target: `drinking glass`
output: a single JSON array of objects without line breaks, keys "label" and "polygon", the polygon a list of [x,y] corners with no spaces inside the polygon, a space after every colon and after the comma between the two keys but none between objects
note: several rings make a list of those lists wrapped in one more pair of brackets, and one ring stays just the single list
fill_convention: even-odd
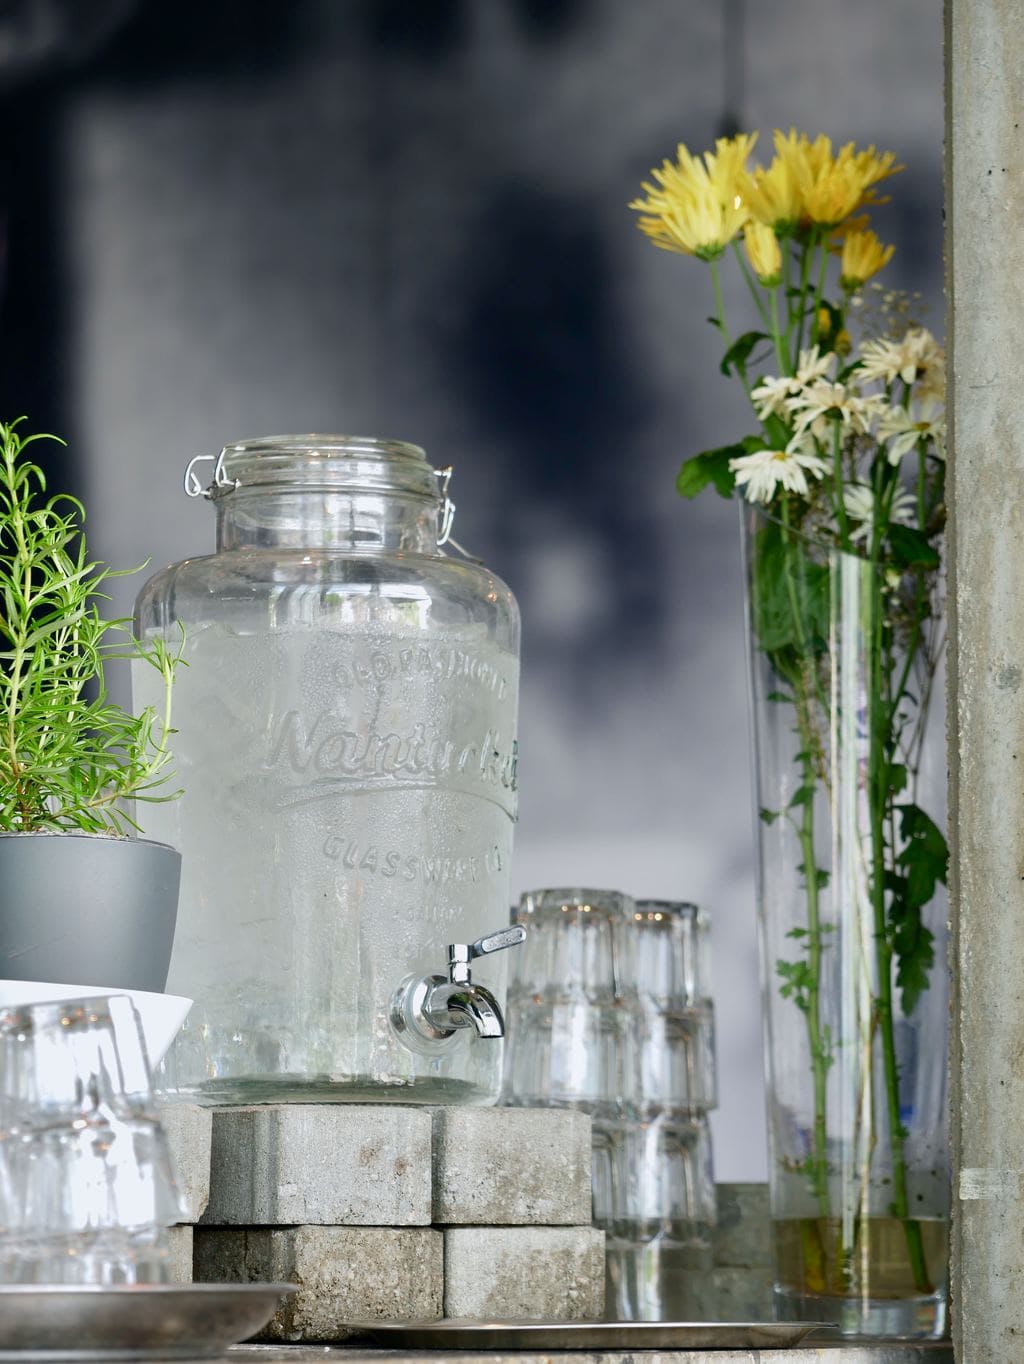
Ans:
[{"label": "drinking glass", "polygon": [[650,1121],[618,1124],[594,1121],[594,1221],[606,1231],[606,1311],[617,1320],[684,1320],[693,1315],[691,1304],[694,1272],[709,1271],[712,1261],[711,1232],[717,1218],[710,1135],[706,1114],[695,1114],[688,1120],[665,1116]]},{"label": "drinking glass", "polygon": [[645,1004],[657,1008],[685,1008],[711,999],[711,970],[708,914],[688,901],[636,900],[633,913],[633,932],[637,988]]},{"label": "drinking glass", "polygon": [[130,996],[114,996],[13,1005],[0,1010],[0,1116],[32,1114],[36,1122],[78,1116],[83,1110],[104,1106],[126,1116],[152,1112],[150,1071],[139,1017]]},{"label": "drinking glass", "polygon": [[638,1094],[637,1018],[634,1011],[619,1000],[596,1006],[584,1000],[552,1000],[518,999],[510,1004],[509,1043],[506,1064],[506,1103],[515,1106],[551,1106],[580,1108],[591,1114],[614,1118],[628,1117],[635,1111]]},{"label": "drinking glass", "polygon": [[504,1102],[516,1106],[572,1106],[613,1119],[633,1114],[638,1096],[639,1068],[635,975],[631,932],[633,900],[619,891],[582,888],[558,888],[526,892],[513,912],[513,920],[527,927],[527,938],[516,956],[509,988]]},{"label": "drinking glass", "polygon": [[689,1119],[659,1117],[646,1122],[594,1121],[594,1146],[600,1153],[601,1176],[594,1186],[594,1221],[606,1230],[611,1240],[637,1245],[654,1241],[704,1251],[710,1244],[710,1230],[715,1221],[715,1197],[710,1132],[706,1115],[696,1114]]},{"label": "drinking glass", "polygon": [[642,1011],[637,1041],[640,1069],[638,1111],[641,1116],[652,1117],[662,1113],[679,1113],[685,1115],[715,1107],[717,1100],[713,1009],[708,1000],[687,1008]]},{"label": "drinking glass", "polygon": [[635,909],[632,898],[617,891],[577,888],[526,891],[513,913],[514,921],[527,927],[527,936],[514,961],[510,991],[514,998],[574,999],[600,1005],[635,998],[636,972],[632,934],[626,931]]}]

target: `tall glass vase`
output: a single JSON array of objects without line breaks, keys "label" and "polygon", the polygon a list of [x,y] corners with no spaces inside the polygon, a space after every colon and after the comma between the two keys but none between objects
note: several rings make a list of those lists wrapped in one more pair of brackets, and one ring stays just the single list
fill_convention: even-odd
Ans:
[{"label": "tall glass vase", "polygon": [[758,887],[769,1104],[770,1169],[776,1311],[784,1319],[832,1320],[847,1334],[934,1338],[945,1330],[949,1198],[946,1117],[945,806],[941,703],[942,621],[936,564],[885,565],[814,542],[779,521],[744,507],[758,818]]}]

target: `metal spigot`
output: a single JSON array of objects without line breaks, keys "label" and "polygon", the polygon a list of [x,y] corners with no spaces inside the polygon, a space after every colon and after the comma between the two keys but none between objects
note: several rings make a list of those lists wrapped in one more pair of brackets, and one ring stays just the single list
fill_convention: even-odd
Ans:
[{"label": "metal spigot", "polygon": [[524,927],[516,925],[485,936],[470,944],[452,944],[448,946],[448,975],[432,974],[408,978],[400,984],[392,1001],[391,1024],[408,1044],[415,1047],[446,1042],[462,1028],[473,1027],[480,1038],[502,1038],[505,1030],[501,1008],[491,991],[471,979],[471,963],[475,959],[522,943],[527,935]]}]

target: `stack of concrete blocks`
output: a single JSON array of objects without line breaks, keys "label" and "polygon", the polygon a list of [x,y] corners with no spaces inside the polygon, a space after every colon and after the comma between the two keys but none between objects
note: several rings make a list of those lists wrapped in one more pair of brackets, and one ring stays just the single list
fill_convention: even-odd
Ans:
[{"label": "stack of concrete blocks", "polygon": [[590,1119],[573,1111],[446,1107],[284,1104],[213,1110],[210,1198],[193,1237],[196,1281],[277,1281],[297,1284],[262,1338],[280,1341],[341,1341],[353,1335],[353,1322],[451,1318],[594,1319],[603,1315],[604,1235],[591,1226]]},{"label": "stack of concrete blocks", "polygon": [[187,1103],[168,1103],[160,1108],[160,1120],[166,1134],[171,1162],[181,1201],[183,1221],[170,1229],[171,1277],[174,1282],[187,1283],[193,1279],[194,1228],[208,1206],[211,1174],[212,1114],[210,1109]]},{"label": "stack of concrete blocks", "polygon": [[711,1263],[706,1269],[681,1273],[676,1306],[683,1319],[694,1321],[767,1321],[773,1318],[773,1279],[768,1185],[764,1184],[741,1183],[716,1185],[717,1218],[711,1239]]}]

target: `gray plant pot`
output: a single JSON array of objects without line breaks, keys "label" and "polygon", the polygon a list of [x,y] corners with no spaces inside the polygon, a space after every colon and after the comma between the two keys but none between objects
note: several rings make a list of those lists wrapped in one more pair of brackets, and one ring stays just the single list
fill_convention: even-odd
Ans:
[{"label": "gray plant pot", "polygon": [[149,840],[80,833],[0,833],[0,979],[34,980],[56,983],[88,984],[160,992],[165,988],[176,920],[181,857],[173,847]]}]

